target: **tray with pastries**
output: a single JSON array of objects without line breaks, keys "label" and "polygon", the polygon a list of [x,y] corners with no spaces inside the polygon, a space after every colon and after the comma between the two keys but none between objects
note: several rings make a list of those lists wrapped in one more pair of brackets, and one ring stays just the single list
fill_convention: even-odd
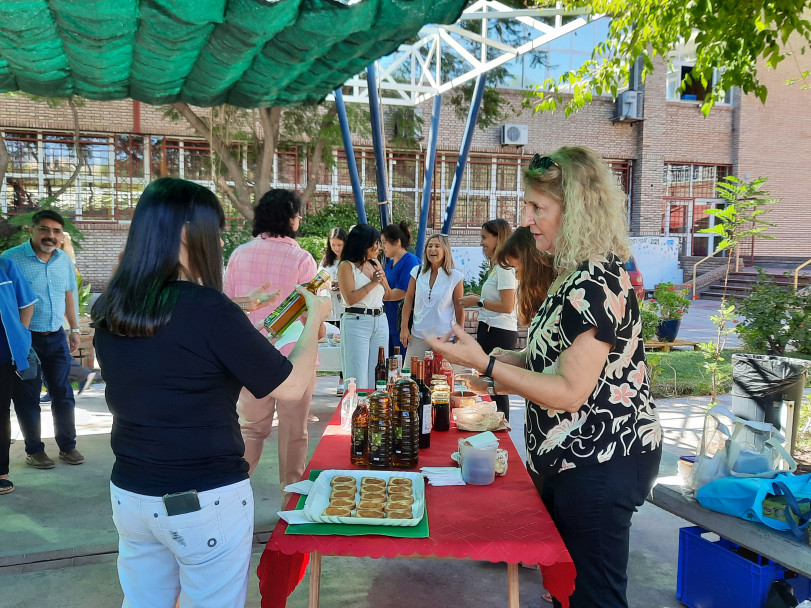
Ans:
[{"label": "tray with pastries", "polygon": [[303,512],[312,522],[362,525],[413,526],[419,523],[425,513],[425,489],[423,476],[419,473],[386,471],[330,470],[325,470],[317,478],[305,502]]}]

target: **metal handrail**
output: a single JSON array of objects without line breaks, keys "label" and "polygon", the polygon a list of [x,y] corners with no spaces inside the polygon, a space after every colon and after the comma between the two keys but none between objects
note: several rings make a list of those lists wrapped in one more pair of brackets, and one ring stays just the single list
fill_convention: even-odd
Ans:
[{"label": "metal handrail", "polygon": [[716,255],[720,251],[716,250],[716,251],[698,261],[693,267],[692,292],[692,296],[694,300],[696,296],[696,268],[702,263]]},{"label": "metal handrail", "polygon": [[796,268],[794,272],[794,290],[796,291],[798,287],[798,283],[799,271],[806,266],[810,264],[811,264],[811,259],[810,259],[805,262]]}]

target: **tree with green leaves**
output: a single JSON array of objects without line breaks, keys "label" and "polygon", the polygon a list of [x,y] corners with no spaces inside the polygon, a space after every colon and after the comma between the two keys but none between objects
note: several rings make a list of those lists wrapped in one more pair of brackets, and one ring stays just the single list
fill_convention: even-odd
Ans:
[{"label": "tree with green leaves", "polygon": [[[653,61],[657,56],[665,60],[680,40],[690,40],[694,34],[697,50],[696,62],[681,84],[681,90],[698,81],[707,92],[702,105],[704,114],[733,87],[740,87],[744,94],[752,94],[765,103],[768,92],[760,77],[760,61],[765,60],[765,69],[774,69],[782,62],[806,53],[811,43],[811,21],[807,18],[811,9],[811,0],[788,0],[781,2],[754,0],[743,2],[736,0],[594,0],[585,3],[577,0],[534,0],[538,6],[544,8],[559,7],[577,14],[610,15],[608,39],[594,48],[591,58],[578,69],[546,81],[531,93],[530,103],[539,111],[555,110],[562,105],[567,116],[590,102],[595,94],[616,96],[620,88],[627,84],[631,67],[638,59],[641,63],[640,77],[642,81],[654,68]],[[808,78],[810,71],[799,68],[789,84]]]}]

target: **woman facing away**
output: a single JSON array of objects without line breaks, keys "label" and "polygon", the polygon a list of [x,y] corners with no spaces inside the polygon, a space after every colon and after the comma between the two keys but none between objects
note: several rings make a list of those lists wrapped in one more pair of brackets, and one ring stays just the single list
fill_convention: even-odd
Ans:
[{"label": "woman facing away", "polygon": [[407,293],[411,270],[420,263],[419,258],[408,250],[411,239],[411,234],[407,221],[402,221],[398,224],[389,224],[382,229],[380,239],[381,247],[386,258],[385,272],[391,291],[384,300],[384,310],[387,318],[389,330],[389,341],[388,352],[389,356],[394,356],[394,346],[403,347],[400,338],[400,319],[401,305]]},{"label": "woman facing away", "polygon": [[338,279],[342,297],[346,305],[341,324],[341,354],[343,373],[346,378],[355,377],[357,387],[370,388],[374,386],[374,373],[379,347],[388,345],[388,325],[382,307],[384,299],[391,291],[378,259],[380,233],[373,227],[367,224],[358,224],[350,230],[338,272]]},{"label": "woman facing away", "polygon": [[662,432],[650,390],[638,307],[624,263],[630,254],[626,232],[624,197],[605,162],[592,149],[566,146],[545,157],[535,155],[526,170],[523,224],[529,228],[539,251],[552,254],[557,275],[529,330],[526,350],[495,350],[489,355],[457,326],[458,343],[429,339],[430,344],[452,362],[477,368],[485,376],[469,376],[470,387],[477,391],[519,395],[526,398],[525,432],[528,470],[573,559],[578,574],[570,605],[574,608],[625,608],[631,519],[656,480],[662,448]]},{"label": "woman facing away", "polygon": [[[512,232],[512,228],[505,219],[493,219],[482,225],[481,234],[481,244],[483,253],[490,264],[490,270],[482,286],[481,295],[470,293],[459,299],[461,308],[478,307],[477,342],[487,354],[496,348],[515,349],[518,336],[518,324],[515,310],[517,282],[515,271],[511,268],[505,268],[495,263],[496,255]],[[510,408],[509,397],[505,395],[499,395],[494,398],[498,411],[504,413],[505,419],[509,421]]]},{"label": "woman facing away", "polygon": [[223,210],[215,194],[202,186],[177,178],[161,178],[147,185],[135,209],[125,249],[111,281],[92,309],[96,351],[106,383],[106,401],[114,417],[110,443],[115,456],[110,485],[113,519],[119,534],[118,572],[126,606],[173,606],[179,596],[180,607],[244,606],[246,596],[254,520],[253,498],[236,409],[237,398],[243,385],[255,395],[294,399],[303,395],[316,360],[318,327],[330,312],[329,301],[299,288],[310,310],[303,333],[288,359],[281,355],[251,324],[243,311],[222,293],[222,247]]},{"label": "woman facing away", "polygon": [[[410,361],[411,356],[422,357],[429,346],[425,339],[441,336],[447,333],[454,322],[460,326],[463,322],[464,309],[459,303],[463,293],[463,274],[455,268],[448,237],[443,234],[433,234],[426,241],[423,264],[412,269],[408,289],[403,306],[400,330],[401,342],[408,347],[404,361]],[[413,325],[409,330],[409,321],[413,311]]]}]

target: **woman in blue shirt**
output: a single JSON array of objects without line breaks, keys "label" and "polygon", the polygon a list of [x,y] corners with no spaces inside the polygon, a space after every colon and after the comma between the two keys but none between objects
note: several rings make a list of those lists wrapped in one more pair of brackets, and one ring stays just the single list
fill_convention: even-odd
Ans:
[{"label": "woman in blue shirt", "polygon": [[389,356],[393,356],[395,346],[399,347],[404,355],[405,350],[400,339],[400,315],[401,305],[408,289],[411,269],[420,263],[419,257],[407,251],[411,239],[411,235],[407,221],[402,221],[398,224],[388,224],[381,232],[381,245],[383,252],[387,259],[385,267],[385,274],[391,290],[384,299],[384,309],[389,327]]},{"label": "woman in blue shirt", "polygon": [[28,355],[31,345],[31,335],[28,328],[34,309],[33,304],[37,299],[30,285],[12,260],[3,257],[0,262],[0,426],[0,495],[13,492],[15,486],[9,479],[9,452],[11,435],[10,408],[12,388],[17,381],[16,372],[28,369]]}]

